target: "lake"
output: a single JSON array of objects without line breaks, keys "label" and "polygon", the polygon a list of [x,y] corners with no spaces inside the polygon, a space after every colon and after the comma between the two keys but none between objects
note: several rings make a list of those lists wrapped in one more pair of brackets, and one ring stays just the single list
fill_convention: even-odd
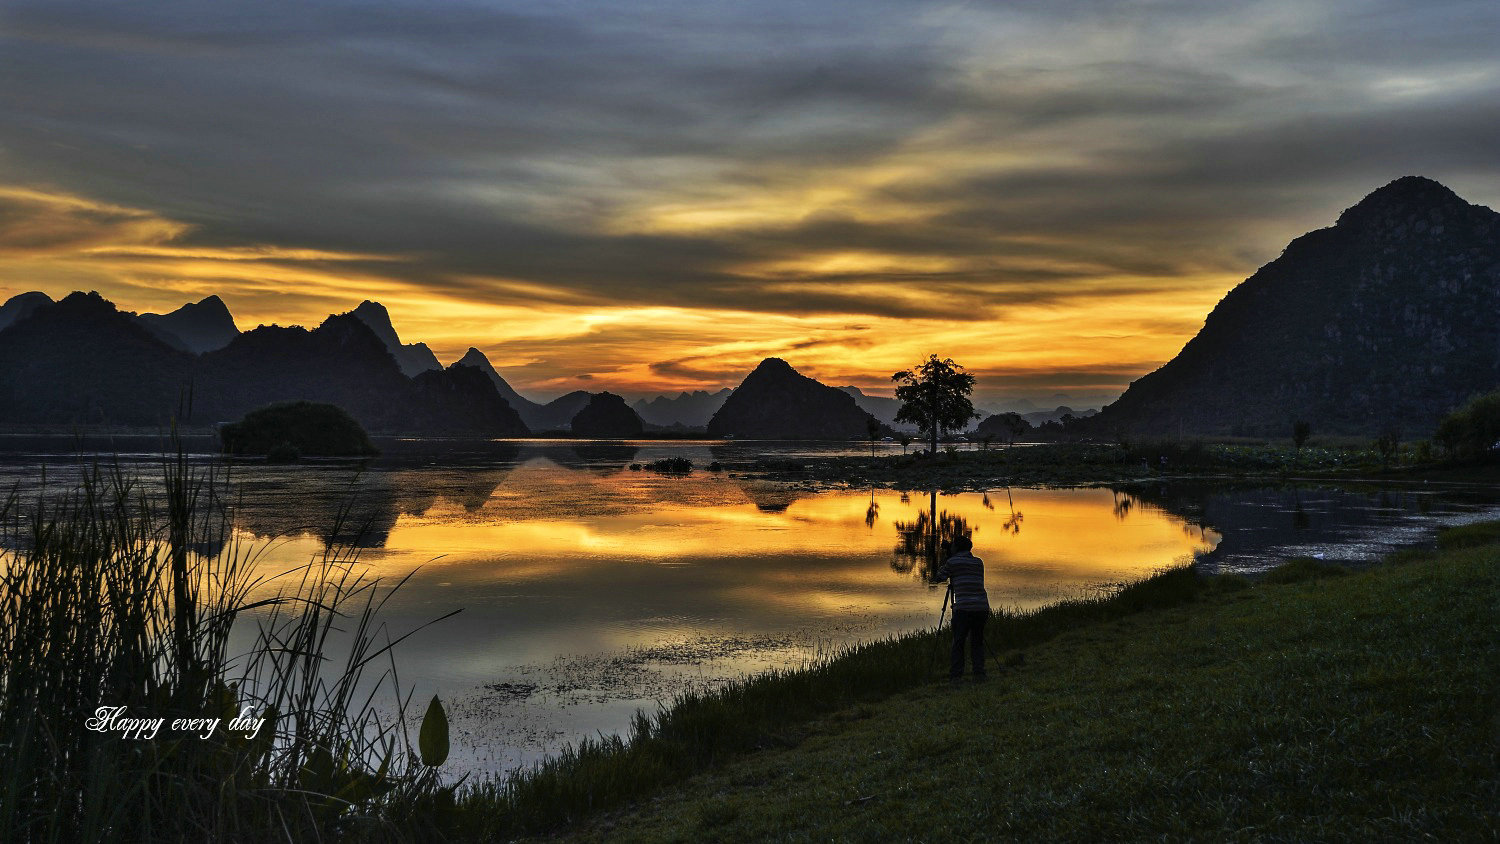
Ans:
[{"label": "lake", "polygon": [[[950,495],[877,489],[818,489],[744,478],[742,467],[759,457],[869,452],[866,444],[383,440],[383,457],[369,463],[234,464],[235,533],[261,546],[257,571],[269,575],[309,561],[332,539],[357,545],[362,570],[392,582],[417,570],[381,613],[394,635],[460,608],[462,612],[403,642],[396,653],[400,679],[420,701],[440,693],[454,723],[454,771],[499,771],[530,762],[582,737],[622,731],[635,711],[754,672],[795,666],[856,643],[936,624],[944,590],[930,583],[932,539],[968,530],[985,562],[992,605],[1025,609],[1119,584],[1195,558],[1212,571],[1255,571],[1299,554],[1359,564],[1398,546],[1426,542],[1438,526],[1500,514],[1500,488],[1478,485],[1359,485],[1182,481],[1116,489],[997,489]],[[79,469],[68,441],[10,438],[0,444],[0,483],[35,489],[46,464],[51,488],[64,487]],[[153,443],[115,440],[108,451],[149,470]],[[628,468],[664,457],[686,457],[697,467],[684,477]],[[716,460],[729,470],[705,471]]]}]

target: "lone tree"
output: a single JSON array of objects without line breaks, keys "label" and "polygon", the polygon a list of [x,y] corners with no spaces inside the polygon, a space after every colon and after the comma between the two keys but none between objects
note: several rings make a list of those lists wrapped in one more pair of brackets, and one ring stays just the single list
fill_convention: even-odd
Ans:
[{"label": "lone tree", "polygon": [[896,398],[903,402],[895,421],[912,423],[928,433],[932,454],[936,454],[941,430],[963,430],[976,415],[970,397],[976,378],[950,359],[939,359],[935,354],[914,368],[894,373],[891,379],[899,384],[895,391]]}]

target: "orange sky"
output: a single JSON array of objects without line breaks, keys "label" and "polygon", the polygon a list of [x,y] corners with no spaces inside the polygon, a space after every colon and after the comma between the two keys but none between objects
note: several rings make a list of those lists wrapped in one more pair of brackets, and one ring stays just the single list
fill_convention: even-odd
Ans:
[{"label": "orange sky", "polygon": [[[206,247],[181,244],[191,227],[146,211],[101,203],[74,194],[0,187],[0,198],[29,211],[24,230],[12,229],[0,258],[0,296],[37,288],[56,298],[74,289],[98,290],[125,310],[162,312],[213,293],[225,299],[242,330],[269,323],[313,325],[370,297],[386,305],[404,342],[426,341],[446,364],[476,345],[521,389],[546,394],[582,387],[644,394],[732,386],[764,356],[782,356],[805,373],[828,382],[888,390],[888,374],[934,352],[953,357],[981,375],[981,395],[1109,394],[1171,356],[1200,326],[1207,311],[1238,278],[1225,274],[1164,278],[1125,275],[1090,279],[1062,302],[1020,303],[983,322],[926,317],[771,312],[708,307],[639,306],[595,301],[520,281],[484,279],[490,289],[509,286],[533,295],[527,304],[509,305],[439,294],[383,269],[397,258],[262,245]],[[828,270],[857,275],[866,266],[886,272],[902,257],[855,252],[809,256],[777,270],[791,289]],[[907,286],[868,291],[897,304],[906,298],[930,307],[930,295],[918,280]],[[676,205],[660,225],[680,225],[688,213]],[[538,377],[519,375],[542,360],[552,372]],[[859,282],[843,282],[842,289],[859,291]],[[904,266],[919,276],[922,266]]]},{"label": "orange sky", "polygon": [[478,346],[516,387],[537,399],[584,387],[634,395],[733,386],[763,357],[775,355],[824,382],[887,389],[889,374],[937,352],[977,372],[979,406],[1002,410],[1008,398],[1096,407],[1177,352],[1225,291],[1373,190],[1405,174],[1436,178],[1473,203],[1500,201],[1500,172],[1491,140],[1500,128],[1500,61],[1494,48],[1500,5],[1445,0],[1416,5],[1396,0],[980,4],[931,0],[571,3],[271,3],[230,0],[113,4],[12,0],[0,19],[0,292],[96,290],[127,310],[160,312],[218,293],[246,330],[264,322],[312,325],[367,298],[385,303],[403,340],[427,342],[445,363]]}]

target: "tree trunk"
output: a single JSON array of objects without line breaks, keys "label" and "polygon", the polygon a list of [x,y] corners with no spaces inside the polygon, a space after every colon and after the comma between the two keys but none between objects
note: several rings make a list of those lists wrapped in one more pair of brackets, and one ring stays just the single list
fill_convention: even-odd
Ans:
[{"label": "tree trunk", "polygon": [[938,417],[938,386],[934,380],[931,386],[931,406],[930,410],[931,432],[931,456],[935,458],[937,451],[939,434],[938,431],[939,426]]}]

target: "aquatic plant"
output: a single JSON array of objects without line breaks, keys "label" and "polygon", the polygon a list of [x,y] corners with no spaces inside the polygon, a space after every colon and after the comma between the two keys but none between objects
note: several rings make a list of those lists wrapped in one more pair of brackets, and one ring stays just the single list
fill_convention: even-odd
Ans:
[{"label": "aquatic plant", "polygon": [[668,474],[689,474],[693,467],[692,461],[686,458],[678,457],[670,457],[656,460],[646,465],[646,468],[659,473]]},{"label": "aquatic plant", "polygon": [[[400,640],[378,623],[377,612],[396,590],[358,573],[352,546],[331,545],[305,566],[269,579],[254,573],[263,545],[251,545],[232,529],[230,486],[222,472],[193,466],[181,453],[164,460],[160,479],[127,475],[119,466],[87,465],[76,489],[40,491],[32,502],[13,494],[0,505],[0,734],[6,765],[0,777],[0,841],[175,840],[307,840],[337,837],[392,839],[422,834],[447,794],[425,745],[447,730],[430,714],[421,755],[412,751],[394,667],[373,674]],[[237,623],[258,623],[254,644],[244,654],[230,652],[230,633]],[[388,695],[395,713],[383,717],[376,703]],[[179,719],[199,719],[194,730],[177,729]]]}]

